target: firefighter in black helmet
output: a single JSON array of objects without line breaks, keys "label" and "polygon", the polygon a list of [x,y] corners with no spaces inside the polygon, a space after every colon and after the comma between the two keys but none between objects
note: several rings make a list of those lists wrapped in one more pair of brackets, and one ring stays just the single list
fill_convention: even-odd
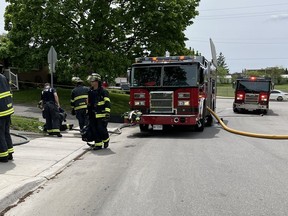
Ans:
[{"label": "firefighter in black helmet", "polygon": [[93,73],[86,79],[91,83],[91,88],[88,93],[88,108],[89,124],[91,128],[94,135],[94,144],[91,146],[96,150],[101,149],[103,145],[106,149],[109,145],[109,134],[107,130],[108,121],[110,117],[110,109],[111,105],[108,91],[102,87],[101,82],[101,77],[98,73]]},{"label": "firefighter in black helmet", "polygon": [[6,78],[2,73],[2,69],[0,66],[0,162],[8,162],[8,160],[12,160],[13,158],[12,154],[14,153],[14,152],[10,131],[11,116],[14,112],[14,110],[12,102],[12,95],[10,91],[10,87]]},{"label": "firefighter in black helmet", "polygon": [[83,128],[87,123],[87,114],[86,116],[87,110],[87,101],[89,88],[85,86],[83,86],[83,80],[82,80],[78,77],[73,77],[72,80],[72,82],[76,85],[74,89],[72,90],[71,95],[71,101],[72,115],[76,115],[76,117],[78,121],[80,129],[81,131]]},{"label": "firefighter in black helmet", "polygon": [[57,135],[58,137],[62,137],[62,135],[60,132],[60,109],[59,111],[60,106],[59,99],[57,93],[55,89],[51,87],[49,83],[45,83],[44,88],[41,94],[41,100],[43,104],[43,117],[45,118],[46,122],[47,131],[49,135]]}]

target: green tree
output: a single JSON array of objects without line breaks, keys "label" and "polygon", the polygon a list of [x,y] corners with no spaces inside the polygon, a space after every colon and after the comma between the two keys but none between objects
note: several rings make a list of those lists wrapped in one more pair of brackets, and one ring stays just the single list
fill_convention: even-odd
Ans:
[{"label": "green tree", "polygon": [[223,55],[221,51],[219,55],[217,58],[217,65],[218,63],[217,71],[218,79],[220,82],[221,83],[225,83],[225,76],[229,74],[229,70],[227,64],[226,64],[224,55]]},{"label": "green tree", "polygon": [[[8,63],[10,59],[13,54],[12,55],[13,48],[13,44],[8,38],[6,34],[2,34],[1,36],[0,34],[0,59],[4,61],[4,64],[7,64],[8,64]],[[6,66],[8,65],[4,65]]]},{"label": "green tree", "polygon": [[72,74],[85,75],[92,70],[111,78],[120,75],[125,75],[127,67],[131,64],[135,57],[142,56],[146,49],[153,55],[164,55],[167,49],[172,55],[189,51],[185,47],[185,39],[184,30],[193,23],[192,19],[199,14],[196,10],[200,0],[168,0],[164,1],[156,0],[145,1],[141,0],[87,0],[83,1],[75,0],[25,0],[27,1],[5,0],[10,4],[6,7],[5,16],[5,30],[8,31],[8,36],[14,46],[12,58],[13,65],[25,70],[36,66],[40,67],[47,64],[47,54],[52,44],[57,52],[59,61],[56,70],[61,72],[56,73],[59,80],[71,79]]},{"label": "green tree", "polygon": [[217,59],[218,66],[221,70],[226,76],[229,72],[229,69],[226,63],[225,58],[225,57],[221,51]]}]

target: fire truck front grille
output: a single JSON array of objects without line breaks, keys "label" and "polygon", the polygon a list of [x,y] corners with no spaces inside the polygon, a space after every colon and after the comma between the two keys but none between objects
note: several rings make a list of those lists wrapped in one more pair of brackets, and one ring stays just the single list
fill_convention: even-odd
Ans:
[{"label": "fire truck front grille", "polygon": [[245,103],[249,103],[252,104],[250,103],[254,104],[252,103],[257,104],[258,102],[258,100],[259,94],[255,94],[247,93],[249,94],[245,94]]},{"label": "fire truck front grille", "polygon": [[163,91],[159,92],[150,92],[150,113],[173,113],[173,92],[169,91]]}]

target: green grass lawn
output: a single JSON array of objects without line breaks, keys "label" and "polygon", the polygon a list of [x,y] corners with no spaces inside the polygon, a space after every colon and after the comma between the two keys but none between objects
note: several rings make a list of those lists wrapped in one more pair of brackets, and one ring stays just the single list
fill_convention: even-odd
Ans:
[{"label": "green grass lawn", "polygon": [[25,117],[14,115],[12,115],[11,118],[11,126],[10,128],[14,130],[25,131],[39,133],[42,131],[37,127],[41,126],[42,127],[44,123],[39,121],[38,118]]},{"label": "green grass lawn", "polygon": [[[18,117],[16,112],[11,118],[11,129],[22,131],[27,131],[32,132],[41,133],[38,127],[43,126],[43,122],[38,121],[38,119],[34,118],[30,118],[19,116]],[[17,91],[13,92],[13,102],[16,104],[21,104],[30,106],[34,106],[36,107],[40,99],[42,89],[35,88],[33,89],[29,89]],[[110,92],[111,108],[111,115],[120,116],[125,112],[129,111],[129,95],[117,90],[113,90]],[[65,89],[57,88],[57,92],[60,100],[60,104],[63,109],[67,112],[71,112],[70,99],[71,89]]]},{"label": "green grass lawn", "polygon": [[[31,89],[16,91],[13,94],[13,102],[16,104],[20,104],[32,106],[37,106],[37,104],[40,100],[41,94],[42,89],[34,88],[35,89]],[[119,91],[111,91],[110,93],[111,107],[111,115],[121,115],[126,112],[129,111],[129,96],[128,94],[124,94]],[[57,92],[60,100],[60,104],[63,109],[67,112],[71,111],[70,101],[71,89],[69,89],[57,88]]]}]

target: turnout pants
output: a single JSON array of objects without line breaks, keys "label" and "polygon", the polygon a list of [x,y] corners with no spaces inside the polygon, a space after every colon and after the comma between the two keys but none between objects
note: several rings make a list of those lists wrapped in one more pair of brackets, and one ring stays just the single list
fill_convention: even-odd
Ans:
[{"label": "turnout pants", "polygon": [[101,146],[106,143],[107,144],[109,143],[110,137],[109,139],[109,134],[107,128],[108,122],[104,121],[103,118],[92,118],[90,121],[92,131],[94,135],[95,146]]},{"label": "turnout pants", "polygon": [[86,124],[87,126],[87,121],[88,119],[86,113],[86,109],[80,109],[75,111],[77,120],[78,120],[79,126],[81,131],[83,129]]},{"label": "turnout pants", "polygon": [[11,120],[11,116],[9,115],[10,116],[0,117],[0,158],[4,158],[8,156],[9,152],[10,154],[14,153],[14,151],[12,141],[10,134],[10,128]]},{"label": "turnout pants", "polygon": [[47,132],[51,134],[60,133],[60,114],[59,109],[56,104],[52,102],[49,102],[44,105],[43,116],[46,120],[46,124]]}]

